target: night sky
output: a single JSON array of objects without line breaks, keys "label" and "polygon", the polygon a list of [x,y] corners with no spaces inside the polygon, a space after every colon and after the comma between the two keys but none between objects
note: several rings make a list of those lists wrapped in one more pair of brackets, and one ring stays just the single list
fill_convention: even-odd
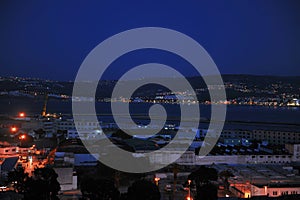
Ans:
[{"label": "night sky", "polygon": [[[214,60],[222,74],[248,74],[271,75],[300,75],[300,2],[296,0],[257,0],[187,1],[141,1],[58,1],[16,1],[9,0],[0,2],[0,76],[10,76],[33,77],[61,80],[73,80],[82,61],[93,48],[108,37],[128,29],[150,26],[164,27],[176,30],[186,34],[200,43],[208,52]],[[107,78],[113,78],[133,66],[151,61],[159,62],[182,69],[188,75],[195,75],[193,70],[185,63],[164,52],[154,51],[147,51],[121,57],[113,64],[111,72],[107,73]]]}]

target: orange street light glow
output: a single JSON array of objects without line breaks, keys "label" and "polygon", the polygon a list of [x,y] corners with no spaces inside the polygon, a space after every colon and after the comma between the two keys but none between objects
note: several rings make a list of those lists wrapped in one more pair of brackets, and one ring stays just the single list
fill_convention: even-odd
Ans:
[{"label": "orange street light glow", "polygon": [[17,128],[15,127],[11,127],[11,132],[13,132],[13,133],[17,131]]},{"label": "orange street light glow", "polygon": [[158,186],[158,183],[160,179],[159,177],[155,177],[154,180],[156,185]]},{"label": "orange street light glow", "polygon": [[24,135],[22,135],[18,138],[21,140],[25,139],[27,137]]},{"label": "orange street light glow", "polygon": [[23,118],[24,116],[25,118],[25,113],[24,112],[20,112],[19,115],[19,117]]}]

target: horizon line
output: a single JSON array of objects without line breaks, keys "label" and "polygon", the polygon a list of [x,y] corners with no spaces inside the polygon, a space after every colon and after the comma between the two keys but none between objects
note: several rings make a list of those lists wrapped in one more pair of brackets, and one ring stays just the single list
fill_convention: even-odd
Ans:
[{"label": "horizon line", "polygon": [[[300,77],[300,75],[288,75],[280,74],[282,75],[258,74],[245,74],[241,73],[235,74],[228,73],[224,73],[220,75],[223,76],[244,76],[263,77],[272,77],[291,78],[295,78]],[[13,78],[30,79],[34,79],[47,81],[66,82],[73,82],[75,81],[75,77],[74,80],[66,80],[46,78],[38,77],[28,77],[22,76],[4,75],[5,76],[0,75],[0,78]],[[200,75],[188,75],[190,76],[185,76],[185,78],[192,78],[203,77]],[[100,80],[100,79],[96,81],[119,81],[116,79],[104,79]],[[152,77],[155,78],[175,78],[173,77],[169,77],[165,76],[167,77]],[[213,75],[206,75],[209,76],[215,76]]]}]

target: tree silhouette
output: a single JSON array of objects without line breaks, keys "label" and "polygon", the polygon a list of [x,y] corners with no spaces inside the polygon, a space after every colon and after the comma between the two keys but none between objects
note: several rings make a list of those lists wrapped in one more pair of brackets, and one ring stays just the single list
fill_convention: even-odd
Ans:
[{"label": "tree silhouette", "polygon": [[16,192],[25,194],[24,195],[24,200],[55,200],[57,199],[57,195],[60,189],[60,186],[57,180],[58,175],[55,172],[52,168],[36,168],[33,173],[33,177],[29,177],[27,173],[24,172],[24,168],[18,168],[18,169],[8,173],[8,181],[14,183],[13,185]]},{"label": "tree silhouette", "polygon": [[175,163],[173,166],[172,171],[173,169],[173,194],[171,195],[175,196],[176,187],[177,183],[177,176],[179,172],[179,166]]},{"label": "tree silhouette", "polygon": [[130,135],[129,135],[123,131],[119,129],[120,130],[118,130],[112,134],[112,138],[113,137],[119,138],[124,140],[127,139],[131,139],[134,137]]},{"label": "tree silhouette", "polygon": [[24,194],[24,200],[35,200],[42,199],[49,200],[50,198],[48,186],[46,182],[40,179],[35,180],[34,178],[30,177],[26,182],[26,190]]},{"label": "tree silhouette", "polygon": [[[15,142],[20,143],[18,144],[22,147],[28,147],[32,145],[34,140],[32,136],[27,134],[28,133],[20,133],[14,136],[14,138]],[[21,137],[23,136],[24,138]]]},{"label": "tree silhouette", "polygon": [[38,139],[41,138],[45,137],[46,133],[43,129],[39,128],[40,129],[34,130],[34,132],[38,137],[37,136]]},{"label": "tree silhouette", "polygon": [[217,186],[211,183],[210,183],[203,185],[199,186],[195,186],[197,187],[197,193],[196,200],[217,200],[218,198],[218,194],[217,196],[218,191]]},{"label": "tree silhouette", "polygon": [[217,194],[217,186],[214,185],[213,182],[218,180],[218,175],[217,171],[213,168],[209,168],[204,166],[201,166],[199,169],[191,173],[188,177],[190,180],[194,180],[196,184],[197,193],[196,198],[196,200],[216,200],[218,199]]},{"label": "tree silhouette", "polygon": [[229,178],[234,176],[231,171],[227,170],[225,170],[221,172],[220,171],[219,176],[223,179],[225,188],[227,189],[229,188],[229,184],[228,180]]},{"label": "tree silhouette", "polygon": [[25,191],[25,184],[29,177],[28,178],[28,173],[25,173],[24,168],[18,168],[8,173],[8,181],[9,183],[13,183],[13,187],[16,192],[19,193],[24,193]]},{"label": "tree silhouette", "polygon": [[120,194],[118,190],[116,188],[113,181],[112,181],[108,179],[98,179],[86,177],[84,180],[82,180],[80,188],[81,188],[82,195],[83,199],[98,200],[98,199],[105,200],[118,200],[120,196]]},{"label": "tree silhouette", "polygon": [[60,189],[60,185],[58,181],[57,180],[58,175],[56,173],[52,168],[46,168],[48,167],[44,168],[36,168],[33,173],[33,177],[29,178],[27,182],[26,183],[26,191],[24,194],[24,199],[27,200],[37,200],[41,199],[50,200],[55,200],[57,199],[57,195]]},{"label": "tree silhouette", "polygon": [[130,200],[160,200],[160,195],[159,188],[153,183],[149,181],[143,180],[139,180],[135,182],[128,188],[127,198],[125,199]]}]

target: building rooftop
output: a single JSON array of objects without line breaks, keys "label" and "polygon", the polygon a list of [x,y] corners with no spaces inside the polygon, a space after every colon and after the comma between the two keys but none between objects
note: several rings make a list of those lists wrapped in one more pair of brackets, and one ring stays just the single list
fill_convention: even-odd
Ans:
[{"label": "building rooftop", "polygon": [[15,167],[17,163],[19,158],[17,157],[8,157],[10,158],[5,158],[5,159],[1,166],[1,170],[4,171],[8,172],[13,170]]},{"label": "building rooftop", "polygon": [[292,166],[277,165],[273,164],[267,165],[256,164],[240,165],[229,165],[223,164],[225,165],[218,165],[214,166],[219,172],[221,171],[228,170],[232,172],[234,176],[228,180],[232,183],[243,183],[250,182],[251,184],[264,186],[269,185],[278,185],[276,186],[282,185],[282,186],[291,184],[292,185],[300,185],[300,178],[299,171],[294,169]]}]

